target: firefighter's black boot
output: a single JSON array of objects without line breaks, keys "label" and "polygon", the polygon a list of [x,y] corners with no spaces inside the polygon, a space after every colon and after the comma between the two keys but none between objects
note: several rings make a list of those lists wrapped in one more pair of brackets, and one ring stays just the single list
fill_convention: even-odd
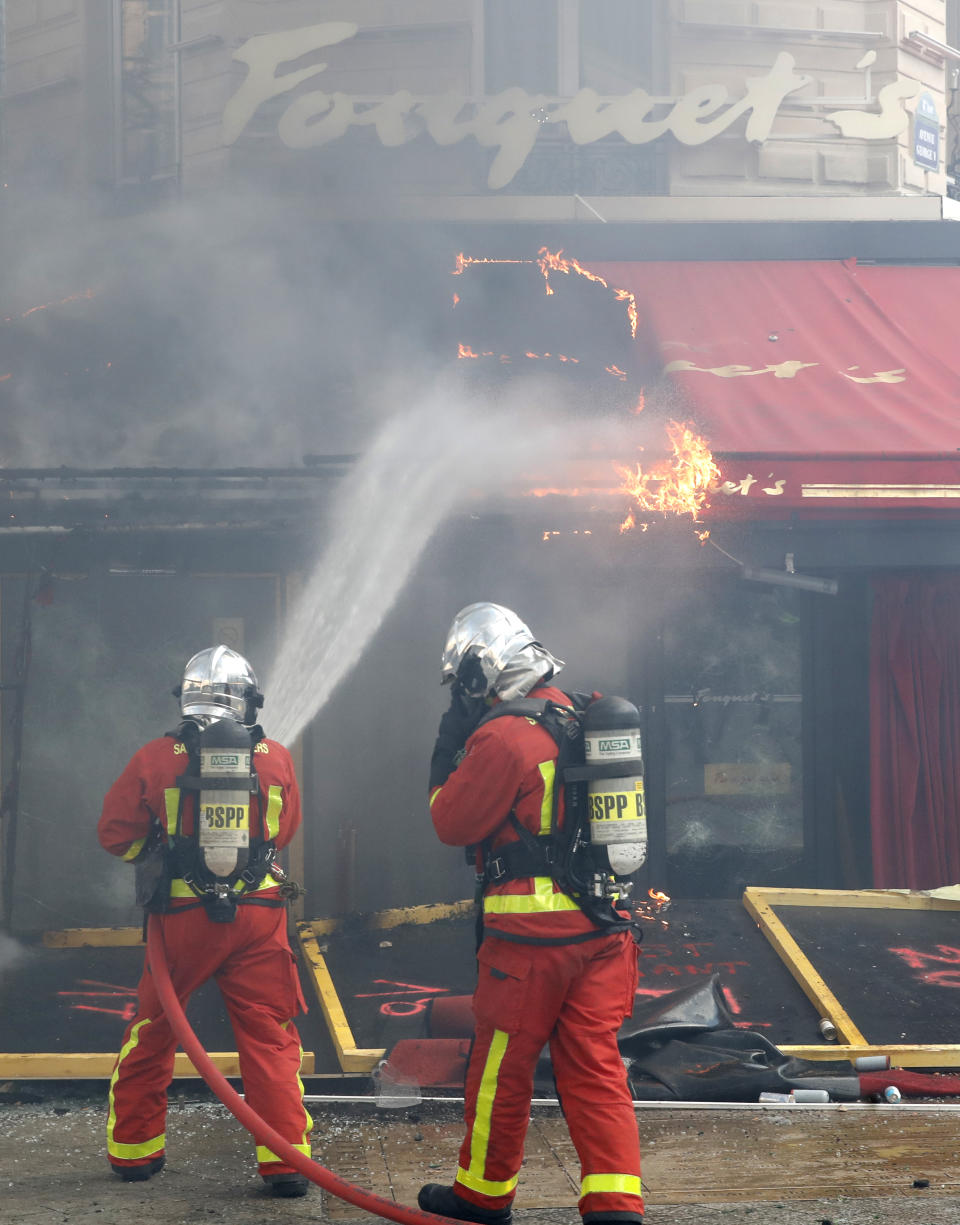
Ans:
[{"label": "firefighter's black boot", "polygon": [[125,1182],[137,1182],[146,1181],[163,1169],[165,1164],[165,1156],[161,1155],[149,1162],[138,1165],[122,1166],[111,1164],[112,1171]]},{"label": "firefighter's black boot", "polygon": [[309,1187],[309,1181],[304,1175],[294,1172],[281,1173],[264,1175],[264,1181],[273,1197],[290,1198],[300,1198],[307,1194]]},{"label": "firefighter's black boot", "polygon": [[423,1186],[418,1195],[418,1204],[421,1209],[435,1214],[471,1222],[477,1222],[481,1225],[511,1225],[512,1213],[509,1207],[493,1210],[486,1210],[457,1195],[453,1187],[431,1183]]}]

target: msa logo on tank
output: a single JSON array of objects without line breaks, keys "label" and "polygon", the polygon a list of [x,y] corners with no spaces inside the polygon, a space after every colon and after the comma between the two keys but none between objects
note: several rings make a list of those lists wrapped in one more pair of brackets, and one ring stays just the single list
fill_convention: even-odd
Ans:
[{"label": "msa logo on tank", "polygon": [[200,788],[198,806],[198,841],[206,868],[216,876],[225,878],[246,866],[250,836],[249,815],[251,771],[251,747],[249,731],[233,719],[221,719],[212,723],[202,731],[200,738]]},{"label": "msa logo on tank", "polygon": [[618,876],[628,876],[640,868],[646,859],[647,834],[639,711],[632,703],[620,697],[609,697],[597,701],[586,709],[583,726],[587,782],[587,811],[589,819],[591,844],[604,852],[611,872]]}]

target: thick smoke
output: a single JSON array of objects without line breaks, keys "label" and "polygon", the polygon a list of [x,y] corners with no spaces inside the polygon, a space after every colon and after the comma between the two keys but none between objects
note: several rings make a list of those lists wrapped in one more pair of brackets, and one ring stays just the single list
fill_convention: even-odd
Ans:
[{"label": "thick smoke", "polygon": [[8,211],[3,240],[4,287],[0,309],[0,377],[0,427],[0,462],[6,466],[269,466],[299,464],[305,454],[362,450],[384,404],[376,393],[387,371],[403,368],[410,376],[434,360],[428,330],[439,300],[427,272],[413,281],[408,270],[420,263],[415,250],[401,287],[389,251],[378,252],[369,231],[361,245],[317,225],[290,201],[246,189],[241,194],[204,196],[133,217],[80,214],[75,201],[32,200]]}]

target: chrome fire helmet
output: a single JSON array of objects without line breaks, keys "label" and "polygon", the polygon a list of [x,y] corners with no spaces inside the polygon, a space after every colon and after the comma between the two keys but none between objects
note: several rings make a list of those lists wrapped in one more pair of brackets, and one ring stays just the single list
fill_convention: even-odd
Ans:
[{"label": "chrome fire helmet", "polygon": [[469,695],[476,697],[495,695],[505,701],[524,696],[541,680],[552,676],[563,667],[563,661],[556,658],[536,640],[531,630],[510,610],[495,603],[478,602],[461,609],[453,620],[442,654],[442,680],[444,684],[457,680]]},{"label": "chrome fire helmet", "polygon": [[197,652],[186,664],[181,685],[173,693],[179,698],[182,716],[205,721],[228,717],[250,726],[256,722],[258,709],[263,703],[256,676],[249,662],[237,652],[224,644]]}]

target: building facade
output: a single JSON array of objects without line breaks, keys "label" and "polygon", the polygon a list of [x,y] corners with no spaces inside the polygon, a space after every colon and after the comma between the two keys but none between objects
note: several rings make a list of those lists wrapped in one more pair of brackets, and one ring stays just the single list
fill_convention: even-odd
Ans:
[{"label": "building facade", "polygon": [[194,0],[6,0],[3,99],[6,174],[35,177],[65,190],[115,188],[200,191],[230,175],[248,175],[316,191],[318,215],[508,220],[614,220],[713,215],[727,220],[783,216],[786,198],[808,197],[807,216],[931,218],[945,194],[953,141],[947,127],[957,59],[949,50],[947,6],[940,0],[835,0],[825,3],[731,0],[531,0],[521,5],[508,0],[361,0],[353,4],[198,2]]}]

